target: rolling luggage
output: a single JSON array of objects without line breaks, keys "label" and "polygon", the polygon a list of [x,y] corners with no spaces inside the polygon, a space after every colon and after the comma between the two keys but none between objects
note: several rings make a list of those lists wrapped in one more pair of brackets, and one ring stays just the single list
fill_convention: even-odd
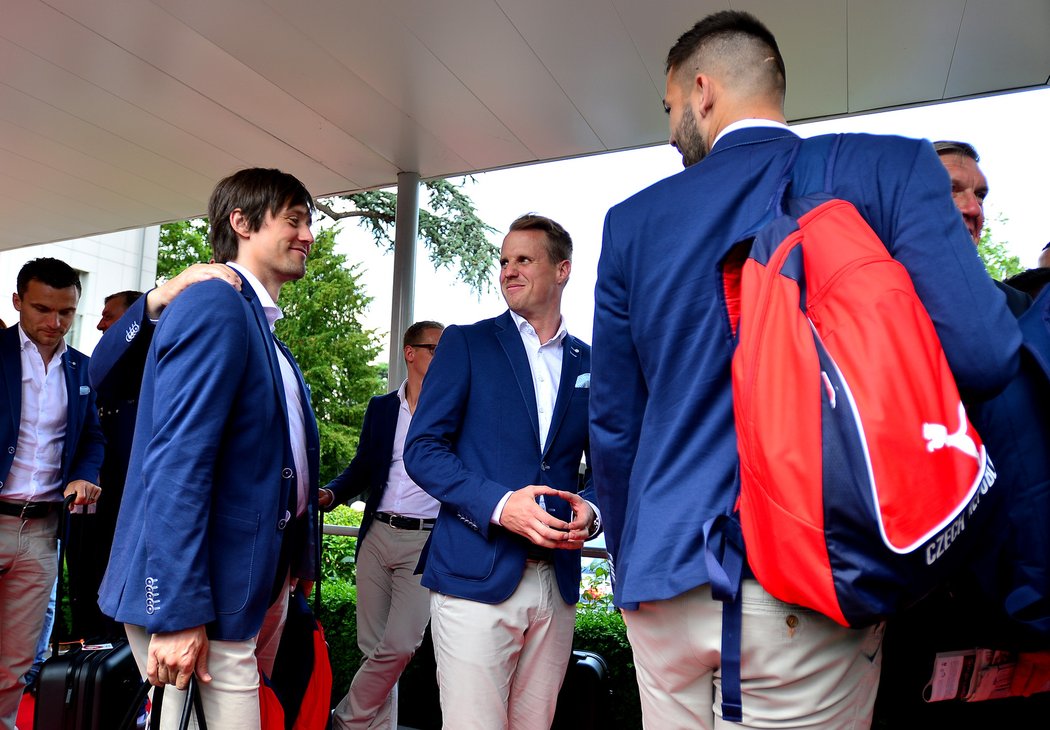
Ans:
[{"label": "rolling luggage", "polygon": [[573,650],[565,679],[559,694],[557,708],[551,730],[605,730],[611,726],[613,694],[607,665],[603,657],[594,652]]},{"label": "rolling luggage", "polygon": [[125,639],[111,643],[76,647],[66,653],[49,658],[42,667],[38,682],[34,719],[34,730],[112,730],[117,727],[141,684],[141,679],[129,645]]}]

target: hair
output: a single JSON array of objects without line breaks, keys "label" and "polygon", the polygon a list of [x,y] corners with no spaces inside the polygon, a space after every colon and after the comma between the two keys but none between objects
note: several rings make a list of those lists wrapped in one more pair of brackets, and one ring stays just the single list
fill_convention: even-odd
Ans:
[{"label": "hair", "polygon": [[749,13],[740,11],[726,10],[708,15],[679,37],[667,54],[665,72],[695,70],[719,60],[723,61],[721,65],[737,84],[749,84],[775,94],[782,100],[786,89],[786,73],[785,64],[774,35],[763,23]]},{"label": "hair", "polygon": [[78,298],[82,292],[82,286],[78,272],[65,262],[54,258],[44,257],[31,260],[22,267],[17,276],[16,285],[16,291],[20,298],[24,296],[31,280],[37,280],[55,289],[62,289],[75,286]]},{"label": "hair", "polygon": [[253,233],[261,228],[267,212],[274,216],[285,207],[304,205],[312,215],[315,209],[312,197],[302,182],[293,176],[276,169],[247,168],[226,177],[217,184],[210,197],[208,208],[210,223],[210,239],[214,260],[219,263],[225,263],[237,257],[239,240],[230,223],[229,216],[239,208],[245,216]]},{"label": "hair", "polygon": [[1035,298],[1047,284],[1050,284],[1050,268],[1034,268],[1022,272],[1004,279],[1003,283],[1028,294]]},{"label": "hair", "polygon": [[134,290],[126,290],[124,291],[118,292],[105,297],[104,304],[108,304],[113,299],[121,298],[125,309],[129,308],[138,299],[143,296],[142,292]]},{"label": "hair", "polygon": [[546,250],[552,263],[557,264],[566,260],[571,261],[573,246],[571,237],[564,227],[552,219],[535,213],[527,213],[520,216],[511,223],[508,232],[533,230],[537,230],[546,234]]},{"label": "hair", "polygon": [[416,344],[418,339],[426,330],[433,329],[444,330],[444,326],[441,322],[424,320],[415,322],[407,328],[403,336],[403,347]]},{"label": "hair", "polygon": [[933,142],[933,147],[936,153],[941,156],[952,155],[958,155],[966,157],[976,162],[980,162],[980,157],[975,148],[969,143],[959,141],[941,140]]}]

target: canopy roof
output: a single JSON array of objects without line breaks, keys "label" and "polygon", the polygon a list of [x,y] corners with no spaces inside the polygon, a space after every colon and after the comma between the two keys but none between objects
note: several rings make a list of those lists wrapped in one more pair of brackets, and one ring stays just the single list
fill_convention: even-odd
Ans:
[{"label": "canopy roof", "polygon": [[[118,230],[200,215],[215,181],[242,166],[275,166],[298,175],[316,196],[393,185],[400,170],[430,178],[662,143],[668,127],[661,106],[666,51],[681,32],[706,13],[728,7],[730,2],[663,0],[86,0],[4,0],[0,36],[0,213],[0,249]],[[776,34],[788,64],[788,120],[823,118],[1045,85],[1050,77],[1050,4],[1043,0],[747,0],[731,4],[759,15]]]}]

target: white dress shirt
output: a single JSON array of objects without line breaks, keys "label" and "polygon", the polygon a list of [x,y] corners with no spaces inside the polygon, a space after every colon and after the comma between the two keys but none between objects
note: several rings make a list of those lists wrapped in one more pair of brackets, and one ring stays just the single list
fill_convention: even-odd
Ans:
[{"label": "white dress shirt", "polygon": [[440,511],[440,502],[421,489],[407,474],[403,460],[404,447],[412,416],[406,396],[407,379],[397,391],[400,405],[391,457],[391,462],[383,494],[377,506],[377,511],[391,513],[421,519],[435,519]]},{"label": "white dress shirt", "polygon": [[[305,409],[298,378],[292,365],[274,337],[272,344],[278,357],[287,406],[289,437],[297,479],[297,517],[305,514],[308,503],[309,471],[306,450]],[[237,270],[252,288],[259,300],[267,320],[272,335],[276,321],[283,317],[283,313],[257,278],[244,267],[228,261],[227,265]]]},{"label": "white dress shirt", "polygon": [[62,460],[68,417],[68,401],[63,356],[67,346],[62,340],[46,367],[36,343],[30,340],[19,324],[21,368],[21,391],[22,401],[17,444],[10,472],[0,495],[5,500],[28,501],[61,501],[65,486],[62,482]]}]

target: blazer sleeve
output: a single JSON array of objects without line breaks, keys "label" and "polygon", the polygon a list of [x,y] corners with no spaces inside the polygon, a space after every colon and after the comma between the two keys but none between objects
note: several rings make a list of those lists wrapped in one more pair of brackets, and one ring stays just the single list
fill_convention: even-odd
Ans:
[{"label": "blazer sleeve", "polygon": [[143,295],[137,299],[121,318],[107,329],[93,351],[89,365],[89,376],[91,385],[104,400],[130,399],[137,397],[141,383],[141,376],[156,325],[148,318],[145,308],[147,296]]},{"label": "blazer sleeve", "polygon": [[[861,211],[887,245],[891,255],[907,268],[916,290],[932,320],[960,390],[969,395],[991,396],[1003,389],[1019,368],[1020,330],[1002,295],[988,274],[950,196],[950,180],[931,145],[924,141],[890,138],[893,152],[863,161],[858,154],[839,156],[835,181],[856,175],[855,169],[874,169],[876,174],[870,177],[879,186],[877,194],[862,197],[879,202],[878,209],[871,205]],[[886,144],[869,149],[888,149]]]},{"label": "blazer sleeve", "polygon": [[[465,523],[488,539],[491,517],[500,499],[512,489],[469,469],[456,453],[455,448],[465,425],[472,374],[469,347],[462,329],[453,325],[446,329],[427,373],[407,437],[404,455],[406,471],[416,484],[452,511]],[[476,433],[484,428],[483,424],[475,423],[471,427]]]},{"label": "blazer sleeve", "polygon": [[617,257],[613,218],[618,211],[616,207],[607,214],[596,282],[591,371],[589,448],[595,488],[608,550],[615,561],[628,503],[629,478],[636,456],[648,392],[634,339],[630,336],[629,297],[625,270]]},{"label": "blazer sleeve", "polygon": [[[92,389],[87,396],[87,402],[74,456],[70,464],[68,481],[84,480],[97,485],[99,481],[99,474],[104,457],[105,441],[101,428],[96,401],[95,393]],[[89,366],[89,362],[85,362],[85,366]]]},{"label": "blazer sleeve", "polygon": [[380,397],[375,397],[370,400],[366,410],[356,452],[349,464],[341,473],[325,486],[333,492],[334,499],[329,511],[339,504],[348,503],[354,499],[364,497],[366,492],[375,485],[375,480],[377,427],[376,420],[381,401]]}]

